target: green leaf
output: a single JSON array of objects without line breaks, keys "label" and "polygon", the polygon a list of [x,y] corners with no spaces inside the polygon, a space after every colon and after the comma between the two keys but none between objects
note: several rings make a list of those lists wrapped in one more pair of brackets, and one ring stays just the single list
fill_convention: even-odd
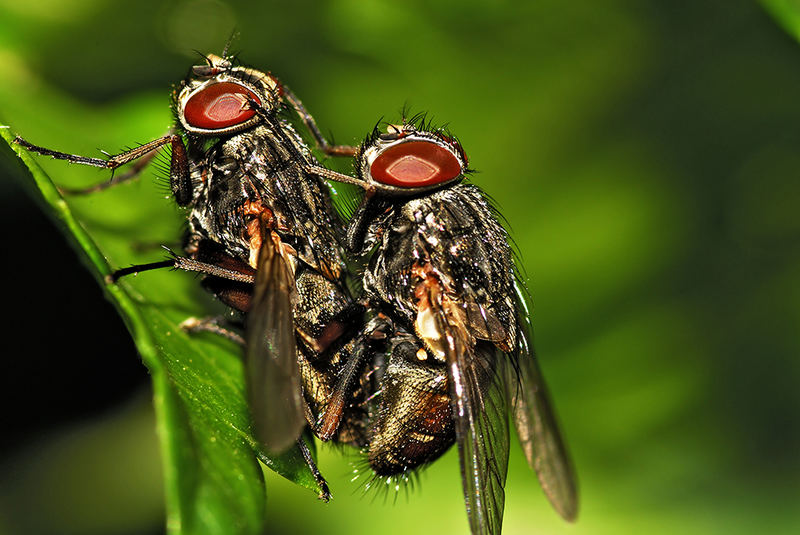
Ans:
[{"label": "green leaf", "polygon": [[265,492],[261,462],[290,480],[319,493],[312,474],[298,452],[292,451],[280,457],[267,457],[252,439],[244,389],[240,347],[212,335],[187,335],[178,325],[190,316],[203,317],[218,314],[224,309],[201,291],[194,275],[162,269],[124,278],[117,285],[104,282],[112,268],[163,259],[164,253],[159,244],[177,247],[184,215],[164,199],[164,193],[154,181],[133,181],[95,194],[63,197],[33,156],[12,143],[14,135],[8,128],[2,128],[2,157],[17,161],[18,176],[72,244],[125,321],[152,377],[155,407],[165,475],[168,531],[172,533],[262,533],[265,527]]},{"label": "green leaf", "polygon": [[793,36],[796,40],[800,41],[800,0],[760,0],[766,10],[771,13],[774,18],[783,26],[785,30]]}]

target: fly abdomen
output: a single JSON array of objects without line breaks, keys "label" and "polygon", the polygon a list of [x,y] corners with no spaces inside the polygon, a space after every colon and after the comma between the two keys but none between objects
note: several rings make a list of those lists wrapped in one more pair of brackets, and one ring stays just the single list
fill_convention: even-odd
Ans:
[{"label": "fly abdomen", "polygon": [[370,465],[377,475],[388,476],[407,472],[435,460],[451,446],[455,438],[448,391],[446,366],[431,364],[431,358],[413,337],[408,336],[393,345],[381,383],[381,393],[377,402],[378,406],[371,424],[368,459]]}]

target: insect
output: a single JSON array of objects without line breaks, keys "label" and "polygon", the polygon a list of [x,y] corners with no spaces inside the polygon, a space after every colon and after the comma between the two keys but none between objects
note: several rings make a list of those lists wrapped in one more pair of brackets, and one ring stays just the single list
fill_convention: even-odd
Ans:
[{"label": "insect", "polygon": [[[508,454],[507,412],[511,410],[529,463],[535,468],[552,503],[565,518],[575,518],[577,503],[574,476],[530,344],[524,293],[517,283],[508,237],[477,187],[459,183],[468,170],[465,152],[453,138],[412,121],[382,134],[376,130],[360,148],[329,145],[300,101],[272,75],[234,64],[224,53],[195,68],[174,93],[175,128],[165,136],[107,159],[88,158],[37,147],[18,137],[17,142],[31,151],[76,163],[111,169],[130,163],[146,162],[158,148],[170,146],[170,188],[177,204],[189,210],[185,256],[116,271],[113,277],[169,266],[204,274],[203,284],[234,311],[245,315],[244,339],[249,401],[257,438],[273,453],[298,445],[315,473],[319,475],[299,434],[307,425],[318,437],[366,448],[371,469],[383,476],[401,475],[436,459],[455,442],[459,449],[465,498],[473,533],[500,532]],[[339,233],[341,229],[322,178],[355,183],[366,190],[365,198],[345,232],[348,251],[367,260],[362,303],[352,300],[345,282],[347,274]],[[356,156],[358,179],[322,168],[289,122],[287,111],[299,118],[324,153]],[[217,329],[232,338],[237,332]]]},{"label": "insect", "polygon": [[[174,128],[165,136],[104,160],[67,154],[35,146],[19,137],[15,141],[29,150],[75,163],[111,169],[135,161],[146,162],[158,148],[170,146],[169,184],[176,204],[187,208],[189,227],[184,256],[119,270],[112,275],[115,280],[124,275],[168,266],[204,274],[203,285],[234,310],[246,314],[244,336],[246,373],[250,408],[257,438],[272,452],[282,452],[297,443],[317,474],[304,443],[299,438],[307,424],[316,430],[320,411],[332,415],[340,441],[363,444],[363,416],[356,404],[343,401],[336,409],[327,409],[328,401],[355,343],[345,344],[349,327],[358,324],[363,308],[352,301],[345,285],[345,266],[338,231],[342,226],[333,209],[325,183],[310,171],[320,166],[288,119],[293,113],[306,127],[322,151],[331,155],[353,155],[354,147],[329,145],[297,97],[271,74],[237,65],[224,54],[207,56],[205,65],[197,65],[173,93]],[[353,382],[347,382],[346,398],[360,394]],[[238,334],[199,322],[211,329],[237,338]]]},{"label": "insect", "polygon": [[357,180],[327,170],[327,178],[358,184],[366,196],[349,223],[346,240],[351,253],[368,259],[363,277],[364,297],[373,313],[389,318],[395,332],[388,340],[385,363],[377,359],[382,374],[369,427],[368,461],[377,474],[389,476],[406,473],[437,458],[455,442],[458,447],[464,495],[472,533],[501,533],[509,445],[508,410],[512,413],[523,450],[554,508],[567,520],[576,518],[578,501],[575,478],[531,344],[525,292],[518,278],[508,236],[494,210],[477,186],[461,182],[468,172],[466,156],[459,142],[443,131],[431,128],[419,117],[381,132],[377,127],[362,145],[356,157]]}]

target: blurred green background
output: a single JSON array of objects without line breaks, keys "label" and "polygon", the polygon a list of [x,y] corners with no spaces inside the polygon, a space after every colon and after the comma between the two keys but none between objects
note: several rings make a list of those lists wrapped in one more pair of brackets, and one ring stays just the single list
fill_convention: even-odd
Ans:
[{"label": "blurred green background", "polygon": [[[274,72],[302,98],[323,129],[345,144],[359,140],[379,118],[397,119],[404,104],[450,126],[466,147],[478,183],[496,200],[510,224],[531,283],[538,351],[578,468],[583,504],[578,524],[566,525],[550,509],[514,443],[507,492],[504,533],[800,533],[800,334],[800,47],[754,2],[577,1],[480,2],[351,0],[255,4],[204,0],[119,2],[46,0],[30,5],[0,0],[0,120],[38,144],[90,156],[159,137],[169,125],[168,92],[203,52],[220,52],[234,28],[241,34],[233,45],[245,63]],[[0,533],[158,533],[164,530],[161,471],[146,374],[122,324],[56,231],[15,181],[0,179],[6,297],[13,318],[6,320],[7,349],[17,337],[24,349],[6,350],[2,389],[4,431],[0,445]],[[327,506],[306,490],[267,474],[270,533],[467,533],[455,451],[427,469],[411,491],[360,494],[362,482],[349,482],[358,455],[322,446],[320,465],[335,495]],[[107,175],[40,159],[53,178],[95,183]],[[181,232],[153,237],[144,227],[143,234],[164,243],[177,242]],[[159,196],[152,203],[170,209]]]}]

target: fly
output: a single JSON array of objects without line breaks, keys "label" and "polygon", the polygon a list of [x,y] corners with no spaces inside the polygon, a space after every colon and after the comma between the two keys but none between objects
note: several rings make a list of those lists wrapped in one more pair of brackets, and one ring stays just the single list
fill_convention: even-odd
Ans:
[{"label": "fly", "polygon": [[381,375],[369,428],[368,461],[377,474],[390,477],[404,474],[437,458],[456,442],[469,521],[473,533],[501,533],[509,445],[508,412],[512,413],[523,450],[553,507],[567,520],[575,520],[578,502],[576,480],[531,343],[526,293],[519,279],[507,233],[498,221],[495,211],[477,186],[461,183],[468,171],[467,157],[458,141],[444,131],[428,128],[419,117],[381,133],[377,128],[356,154],[356,179],[330,171],[323,172],[327,178],[358,184],[366,196],[349,223],[347,242],[350,253],[368,260],[363,276],[364,299],[373,313],[387,317],[393,327],[383,356],[375,357]]},{"label": "fly", "polygon": [[[169,174],[171,192],[176,203],[188,209],[189,228],[184,257],[119,270],[112,275],[114,280],[127,274],[169,266],[204,274],[203,284],[222,301],[245,316],[245,365],[249,402],[256,438],[270,451],[277,454],[298,443],[313,471],[317,471],[300,436],[306,425],[318,429],[318,413],[326,406],[337,377],[357,345],[344,343],[350,325],[358,325],[362,307],[352,302],[345,283],[346,270],[339,234],[342,226],[334,211],[326,185],[313,170],[321,167],[288,120],[293,113],[309,131],[321,150],[331,156],[353,155],[354,147],[329,145],[299,99],[273,75],[238,65],[224,56],[208,55],[206,64],[193,67],[190,75],[173,92],[174,127],[167,135],[126,152],[103,159],[68,154],[38,147],[18,137],[15,141],[30,151],[75,163],[110,169],[134,162],[138,171],[161,147],[171,147]],[[348,401],[337,414],[343,440],[362,444],[360,436],[362,413],[352,411]],[[349,382],[346,399],[358,393]]]}]

